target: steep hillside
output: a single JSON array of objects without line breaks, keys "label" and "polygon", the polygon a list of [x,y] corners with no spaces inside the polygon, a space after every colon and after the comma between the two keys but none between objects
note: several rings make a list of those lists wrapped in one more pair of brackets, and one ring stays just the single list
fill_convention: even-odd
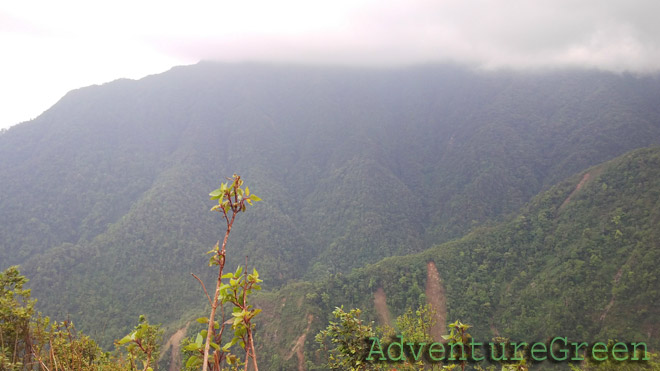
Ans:
[{"label": "steep hillside", "polygon": [[292,279],[318,279],[394,255],[415,253],[460,236],[485,223],[493,223],[514,212],[544,188],[576,172],[636,148],[660,144],[660,81],[653,77],[636,77],[584,71],[547,72],[542,74],[478,73],[451,66],[432,66],[384,70],[200,63],[136,81],[123,80],[71,92],[39,118],[12,128],[0,136],[0,265],[21,264],[40,302],[40,308],[51,315],[76,317],[86,331],[101,322],[90,334],[108,341],[126,329],[142,311],[150,314],[153,322],[171,322],[204,302],[191,273],[208,274],[203,253],[221,236],[220,224],[211,212],[205,195],[233,172],[239,173],[265,201],[238,221],[229,245],[233,265],[248,255],[272,289]]},{"label": "steep hillside", "polygon": [[[473,325],[474,337],[486,341],[497,335],[520,341],[544,341],[558,335],[582,341],[643,341],[656,351],[660,345],[660,273],[657,268],[660,256],[660,148],[640,149],[582,172],[538,195],[511,221],[491,227],[477,229],[461,239],[438,245],[420,254],[388,258],[347,275],[339,274],[316,284],[298,288],[299,308],[295,327],[300,330],[305,315],[312,314],[316,318],[311,331],[317,331],[325,325],[333,308],[340,305],[365,309],[366,319],[382,323],[374,301],[377,293],[386,296],[387,309],[394,315],[401,315],[405,309],[432,301],[423,291],[428,284],[429,263],[434,263],[441,279],[447,306],[447,320],[459,320]],[[266,340],[261,343],[265,354],[279,354],[285,351],[269,342],[271,333],[288,334],[281,323],[263,323]],[[317,346],[311,342],[306,345],[306,358],[313,359]],[[297,302],[286,287],[277,297]],[[283,361],[274,355],[273,366]]]}]

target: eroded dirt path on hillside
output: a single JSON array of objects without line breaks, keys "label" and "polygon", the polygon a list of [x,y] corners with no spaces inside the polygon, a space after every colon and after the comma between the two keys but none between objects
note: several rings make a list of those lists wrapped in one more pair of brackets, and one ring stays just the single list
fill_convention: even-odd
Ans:
[{"label": "eroded dirt path on hillside", "polygon": [[307,319],[307,325],[306,329],[303,333],[297,340],[289,355],[287,356],[286,360],[289,360],[295,353],[298,360],[298,371],[306,371],[305,362],[304,351],[304,347],[307,335],[310,329],[313,318],[313,314],[308,314]]},{"label": "eroded dirt path on hillside", "polygon": [[427,263],[427,276],[425,292],[427,302],[433,309],[436,313],[436,323],[431,329],[431,334],[434,340],[439,340],[445,334],[446,324],[446,318],[447,314],[445,290],[442,284],[438,270],[434,262],[431,261]]},{"label": "eroded dirt path on hillside", "polygon": [[386,302],[386,295],[382,287],[379,287],[374,294],[374,304],[375,308],[380,320],[380,323],[383,325],[391,326],[390,315]]},{"label": "eroded dirt path on hillside", "polygon": [[188,322],[184,327],[176,331],[168,340],[163,347],[163,355],[171,346],[170,359],[170,364],[169,371],[177,371],[181,369],[181,363],[180,344],[188,329],[190,322]]},{"label": "eroded dirt path on hillside", "polygon": [[[611,291],[614,291],[615,286],[618,284],[623,272],[623,268],[630,263],[630,258],[628,258],[626,262],[622,265],[613,278],[613,290]],[[607,304],[604,310],[599,319],[602,323],[606,318],[608,313],[613,306],[615,302],[615,296],[616,295],[612,294],[610,302]]]},{"label": "eroded dirt path on hillside", "polygon": [[559,208],[559,210],[563,210],[570,201],[589,181],[595,179],[602,171],[602,166],[600,166],[584,174],[582,178],[575,188],[562,203]]},{"label": "eroded dirt path on hillside", "polygon": [[558,209],[561,210],[568,204],[571,199],[586,183],[591,177],[591,175],[588,171],[583,177],[577,185],[576,187],[563,202]]}]

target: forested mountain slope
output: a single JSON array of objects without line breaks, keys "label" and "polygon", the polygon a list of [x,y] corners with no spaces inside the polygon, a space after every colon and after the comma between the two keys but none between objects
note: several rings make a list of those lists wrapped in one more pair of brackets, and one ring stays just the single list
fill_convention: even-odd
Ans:
[{"label": "forested mountain slope", "polygon": [[[313,284],[294,284],[265,299],[263,306],[278,313],[284,321],[263,321],[262,354],[270,355],[271,368],[291,369],[296,359],[285,357],[299,335],[305,331],[308,316],[315,318],[308,333],[315,334],[326,325],[334,308],[341,305],[366,310],[364,320],[384,324],[374,304],[378,294],[384,298],[391,318],[401,315],[407,308],[416,308],[429,302],[425,291],[429,284],[427,271],[430,262],[437,268],[446,301],[446,322],[458,319],[474,326],[470,331],[478,341],[488,341],[498,335],[520,342],[545,341],[557,336],[566,336],[571,341],[597,342],[612,339],[629,342],[644,342],[656,351],[660,345],[660,273],[657,268],[660,256],[660,148],[637,150],[573,176],[537,196],[511,220],[492,227],[480,227],[463,238],[435,246],[419,254],[388,258],[345,275],[339,274]],[[315,362],[318,346],[309,340],[304,353],[306,361]]]},{"label": "forested mountain slope", "polygon": [[222,225],[209,210],[208,192],[233,173],[239,173],[265,201],[238,221],[229,245],[232,266],[248,255],[271,289],[293,279],[316,279],[355,268],[388,256],[415,253],[460,236],[480,225],[504,219],[543,189],[575,173],[636,148],[660,144],[660,81],[656,78],[583,71],[563,71],[539,73],[475,72],[451,66],[428,66],[400,69],[370,69],[202,63],[134,81],[123,80],[73,91],[38,118],[0,133],[0,268],[21,263],[42,309],[50,314],[75,317],[90,333],[107,341],[125,330],[140,313],[149,313],[153,322],[167,322],[204,303],[201,291],[189,273],[209,274],[204,254],[222,234]]}]

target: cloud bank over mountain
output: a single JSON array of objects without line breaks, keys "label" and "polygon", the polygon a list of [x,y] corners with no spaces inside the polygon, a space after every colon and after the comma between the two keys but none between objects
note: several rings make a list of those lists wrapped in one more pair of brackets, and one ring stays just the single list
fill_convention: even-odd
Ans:
[{"label": "cloud bank over mountain", "polygon": [[6,127],[37,116],[68,91],[83,86],[101,83],[124,77],[137,78],[166,70],[174,65],[191,64],[200,60],[243,61],[331,65],[394,66],[439,62],[451,62],[489,69],[505,68],[526,69],[565,67],[593,68],[617,72],[656,73],[660,66],[660,25],[655,18],[660,12],[660,3],[652,0],[608,1],[585,0],[577,2],[568,0],[510,1],[456,0],[403,0],[381,1],[369,0],[318,2],[295,0],[242,2],[199,0],[185,3],[156,1],[132,2],[124,0],[101,4],[76,0],[63,2],[9,3],[0,6],[0,42],[3,47],[0,96],[6,108],[0,116],[0,127]]}]

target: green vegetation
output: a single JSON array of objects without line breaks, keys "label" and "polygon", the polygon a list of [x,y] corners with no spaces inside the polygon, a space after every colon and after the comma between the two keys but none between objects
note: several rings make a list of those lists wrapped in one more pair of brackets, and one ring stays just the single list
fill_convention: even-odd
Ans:
[{"label": "green vegetation", "polygon": [[533,368],[543,369],[544,365],[537,363],[551,359],[556,363],[564,363],[561,368],[576,371],[599,370],[659,370],[658,355],[648,352],[645,344],[610,341],[606,343],[598,342],[590,346],[585,342],[567,342],[566,337],[556,337],[549,343],[510,342],[507,338],[494,338],[487,343],[476,341],[468,331],[472,327],[457,320],[448,326],[450,333],[442,336],[442,341],[435,339],[425,329],[431,328],[432,308],[427,306],[416,311],[414,316],[410,310],[397,319],[397,328],[374,329],[372,324],[365,324],[360,318],[360,309],[353,309],[347,312],[337,307],[333,313],[338,322],[330,321],[329,325],[317,335],[316,340],[327,355],[326,366],[334,370],[456,370],[478,370],[527,371]]},{"label": "green vegetation", "polygon": [[[258,370],[253,334],[254,325],[251,320],[262,310],[255,309],[248,302],[248,297],[254,290],[261,290],[258,272],[254,268],[252,273],[248,275],[246,258],[245,274],[243,274],[243,267],[239,267],[236,272],[223,274],[226,258],[226,248],[229,236],[237,215],[241,212],[245,212],[248,205],[262,200],[257,196],[250,193],[249,187],[242,188],[243,180],[235,173],[231,179],[232,184],[222,183],[221,187],[210,193],[211,200],[218,200],[218,204],[210,210],[221,212],[226,223],[226,229],[222,245],[218,242],[213,249],[208,252],[211,256],[209,260],[209,266],[218,266],[218,272],[213,300],[209,295],[203,281],[193,274],[202,286],[211,307],[210,316],[199,318],[198,322],[208,325],[207,329],[200,332],[194,342],[190,341],[184,349],[193,352],[186,361],[186,367],[196,369],[202,366],[203,371],[207,371],[210,364],[212,370],[222,370],[225,362],[236,367],[242,365],[240,359],[229,352],[230,348],[238,343],[245,351],[245,359],[244,363],[246,371],[249,364],[253,364],[254,370]],[[222,337],[225,327],[230,322],[234,335],[232,339],[227,345],[222,345]],[[226,322],[224,308],[225,303],[233,304],[232,319]],[[219,307],[222,318],[218,323],[216,319],[216,312]],[[223,283],[222,279],[229,279],[228,283]],[[194,354],[197,350],[201,355]]]},{"label": "green vegetation", "polygon": [[[105,353],[90,338],[76,333],[72,322],[50,323],[50,318],[34,317],[34,300],[30,300],[31,291],[23,288],[28,279],[19,274],[17,267],[9,267],[0,277],[0,369],[34,369],[48,370],[61,368],[67,370],[138,370],[138,361],[142,363],[142,371],[152,371],[159,359],[163,331],[157,326],[150,325],[144,316],[140,316],[138,325],[131,332],[114,343],[119,347],[112,357]],[[245,212],[248,205],[262,200],[246,187],[242,189],[243,181],[240,176],[235,175],[230,179],[232,184],[222,183],[220,188],[210,193],[211,198],[219,203],[210,210],[221,212],[226,223],[226,231],[221,247],[219,241],[210,252],[209,266],[219,266],[214,298],[210,297],[202,280],[195,275],[208,299],[211,310],[209,317],[198,318],[198,322],[208,325],[208,329],[200,332],[194,341],[188,341],[184,349],[188,354],[185,368],[207,370],[210,364],[212,370],[226,370],[225,363],[235,370],[244,365],[246,371],[251,364],[254,371],[258,369],[253,331],[254,327],[252,320],[261,310],[248,303],[248,298],[253,291],[261,289],[258,271],[254,268],[251,274],[247,274],[247,256],[244,275],[242,266],[236,272],[223,274],[226,258],[226,249],[228,238],[238,213]],[[225,326],[230,324],[234,336],[227,344],[221,344]],[[238,343],[245,351],[245,362],[230,352],[231,348]],[[225,321],[224,303],[232,304],[231,320]],[[220,321],[215,320],[217,308],[223,317]],[[126,354],[120,351],[125,348]]]},{"label": "green vegetation", "polygon": [[[660,357],[656,354],[648,353],[649,360],[646,362],[634,362],[616,361],[615,359],[611,358],[601,362],[588,362],[579,366],[575,365],[570,365],[570,369],[573,371],[608,371],[612,370],[621,371],[652,370],[660,370]],[[606,346],[610,352],[615,342],[610,341]]]},{"label": "green vegetation", "polygon": [[[388,70],[200,63],[136,81],[123,80],[71,92],[38,119],[13,127],[0,136],[0,270],[19,264],[39,302],[35,307],[52,318],[72,319],[105,350],[112,349],[114,340],[135,329],[135,319],[144,313],[155,323],[163,323],[164,339],[196,317],[209,317],[198,282],[189,275],[194,271],[201,282],[218,282],[215,272],[199,272],[209,259],[203,253],[218,240],[217,216],[200,196],[217,187],[217,174],[242,173],[265,200],[257,213],[246,213],[233,229],[231,243],[241,248],[226,257],[231,268],[243,264],[245,256],[265,280],[263,292],[253,294],[253,307],[264,311],[253,320],[258,341],[253,349],[266,369],[314,368],[323,363],[311,337],[323,329],[335,307],[362,308],[363,321],[378,321],[373,295],[383,292],[392,319],[427,304],[427,264],[434,263],[442,279],[447,318],[459,318],[473,326],[474,337],[542,340],[558,334],[572,338],[640,340],[659,348],[658,233],[660,192],[657,149],[639,149],[660,145],[660,79],[589,71],[557,71],[540,73],[476,72],[450,66],[427,66]],[[203,327],[195,322],[187,330],[194,344]],[[247,266],[236,279],[249,282]],[[5,351],[2,359],[24,362]],[[207,339],[216,328],[205,323]]]},{"label": "green vegetation", "polygon": [[[327,327],[316,336],[316,340],[327,355],[325,365],[334,370],[397,370],[402,371],[411,370],[451,370],[455,369],[496,370],[498,366],[478,364],[486,358],[479,350],[472,352],[475,347],[474,340],[467,330],[472,326],[456,321],[448,326],[450,333],[439,339],[434,339],[430,330],[433,326],[435,313],[431,306],[427,305],[414,311],[410,309],[396,320],[395,329],[388,326],[374,328],[373,323],[365,324],[360,318],[360,309],[353,309],[346,313],[342,308],[337,308],[332,312],[338,322],[330,321]],[[500,367],[504,370],[528,371],[527,360],[520,354],[521,360],[500,363]],[[469,359],[478,361],[469,363]]]},{"label": "green vegetation", "polygon": [[[435,323],[435,312],[430,306],[426,305],[414,311],[410,309],[396,319],[396,324],[395,328],[387,326],[375,328],[373,322],[365,324],[360,318],[361,309],[351,309],[348,313],[342,308],[336,308],[332,313],[337,322],[331,321],[326,328],[320,331],[315,339],[328,356],[323,363],[332,369],[345,370],[392,370],[392,363],[383,361],[401,360],[396,365],[396,370],[436,370],[442,368],[440,364],[430,365],[420,354],[420,350],[427,344],[434,343],[430,330]],[[405,344],[409,343],[422,344],[416,350],[404,348],[389,352],[387,345],[398,341]]]},{"label": "green vegetation", "polygon": [[120,340],[116,342],[117,345],[126,347],[128,363],[131,370],[138,369],[135,362],[142,361],[142,371],[153,371],[152,365],[156,363],[159,358],[159,353],[162,342],[162,336],[163,332],[160,328],[160,325],[154,326],[149,324],[144,316],[140,316],[139,323],[133,331]]},{"label": "green vegetation", "polygon": [[[149,325],[144,316],[140,317],[138,326],[130,333],[116,343],[118,347],[113,354],[104,352],[92,339],[76,330],[74,324],[69,320],[61,322],[51,320],[34,311],[35,300],[31,299],[31,291],[23,288],[28,280],[13,266],[0,273],[0,370],[67,370],[122,371],[137,370],[136,361],[142,361],[142,371],[152,371],[153,360],[158,358],[162,332],[158,326]],[[121,346],[125,346],[125,353]]]},{"label": "green vegetation", "polygon": [[[441,273],[447,299],[447,318],[462,318],[473,326],[473,337],[484,339],[500,336],[516,341],[543,342],[555,336],[603,341],[614,338],[646,342],[651,349],[658,349],[657,327],[659,292],[654,286],[658,279],[654,263],[659,260],[657,249],[649,248],[660,236],[656,221],[660,219],[660,208],[656,206],[660,195],[660,148],[638,150],[579,174],[538,195],[516,216],[496,226],[479,228],[461,239],[436,246],[420,254],[388,258],[345,275],[339,274],[315,283],[313,289],[300,294],[309,313],[325,313],[312,326],[318,333],[322,328],[325,316],[341,305],[363,308],[363,321],[378,321],[373,294],[378,287],[385,290],[389,310],[396,315],[404,314],[407,308],[416,308],[427,299],[424,294],[427,262],[433,261]],[[310,343],[305,354],[312,359],[315,349]],[[593,175],[574,192],[587,173]],[[277,346],[260,352],[278,352]]]}]

